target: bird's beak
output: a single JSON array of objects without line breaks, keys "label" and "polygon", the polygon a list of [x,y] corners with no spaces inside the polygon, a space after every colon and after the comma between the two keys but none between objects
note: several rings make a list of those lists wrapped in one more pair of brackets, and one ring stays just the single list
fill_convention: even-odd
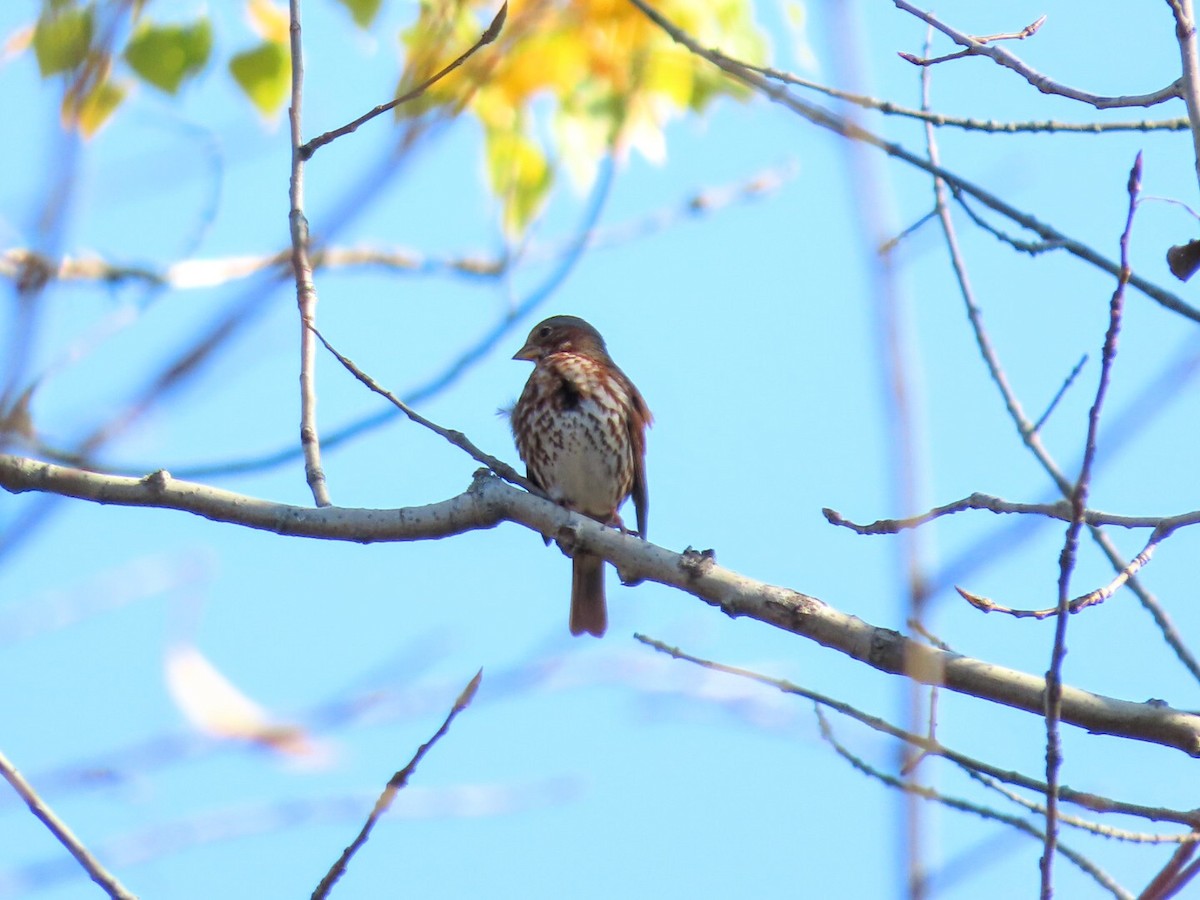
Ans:
[{"label": "bird's beak", "polygon": [[530,343],[526,343],[513,357],[514,360],[536,361],[538,357],[538,349]]}]

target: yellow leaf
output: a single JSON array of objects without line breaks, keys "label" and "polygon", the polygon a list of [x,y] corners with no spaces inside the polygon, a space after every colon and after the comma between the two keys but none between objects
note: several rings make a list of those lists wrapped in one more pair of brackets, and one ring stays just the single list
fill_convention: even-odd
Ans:
[{"label": "yellow leaf", "polygon": [[126,88],[123,84],[106,79],[93,85],[82,98],[77,99],[70,92],[63,100],[63,118],[66,125],[78,127],[83,136],[89,138],[95,135],[106,122],[126,95]]},{"label": "yellow leaf", "polygon": [[289,43],[290,25],[290,16],[286,7],[276,5],[269,0],[248,0],[247,7],[248,18],[257,33],[267,42],[281,44]]}]

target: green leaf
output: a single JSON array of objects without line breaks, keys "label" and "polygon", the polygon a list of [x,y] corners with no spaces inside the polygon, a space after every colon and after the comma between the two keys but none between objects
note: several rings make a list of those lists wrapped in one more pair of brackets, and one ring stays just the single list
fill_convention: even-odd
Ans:
[{"label": "green leaf", "polygon": [[157,26],[144,22],[138,28],[124,51],[124,57],[135,72],[146,82],[168,93],[175,94],[183,81],[201,71],[207,62],[212,46],[212,29],[208,19],[202,18],[193,24],[184,26],[177,25]]},{"label": "green leaf", "polygon": [[33,44],[40,71],[43,77],[73,69],[83,62],[90,48],[93,35],[93,9],[91,5],[83,7],[58,3],[44,8],[34,30]]},{"label": "green leaf", "polygon": [[382,0],[339,0],[349,11],[355,23],[361,28],[365,29],[369,27],[374,20],[381,6]]},{"label": "green leaf", "polygon": [[288,93],[290,85],[289,53],[287,47],[281,43],[267,41],[255,48],[235,55],[229,62],[230,72],[238,84],[263,115],[270,115],[279,109]]}]

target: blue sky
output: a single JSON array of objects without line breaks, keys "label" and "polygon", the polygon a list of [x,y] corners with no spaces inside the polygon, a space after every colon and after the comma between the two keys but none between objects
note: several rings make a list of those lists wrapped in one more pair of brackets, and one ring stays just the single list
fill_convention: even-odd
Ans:
[{"label": "blue sky", "polygon": [[[657,655],[631,639],[638,631],[692,652],[785,678],[899,722],[905,685],[828,650],[653,584],[624,590],[609,571],[610,632],[602,642],[570,638],[566,626],[570,562],[518,525],[425,543],[369,546],[285,539],[175,513],[62,502],[0,561],[0,746],[83,838],[142,897],[297,896],[309,893],[358,829],[376,793],[438,726],[460,690],[481,666],[484,685],[361,851],[333,896],[900,896],[902,816],[897,795],[855,771],[822,740],[808,703]],[[597,326],[657,417],[649,437],[650,539],[670,549],[713,548],[723,566],[806,592],[878,626],[903,629],[907,588],[898,539],[856,536],[824,522],[822,506],[861,521],[915,512],[897,505],[869,237],[907,227],[932,207],[928,177],[875,155],[881,190],[859,206],[848,145],[766,101],[722,101],[703,117],[672,123],[663,166],[632,156],[619,167],[598,225],[616,231],[663,214],[670,223],[588,252],[553,296],[419,411],[516,463],[501,408],[515,400],[529,367],[509,360],[541,313],[579,314]],[[37,219],[57,173],[74,170],[69,211],[47,249],[158,268],[185,259],[271,254],[287,243],[287,123],[262,124],[219,70],[170,100],[143,88],[98,137],[66,158],[51,85],[26,56],[0,63],[0,103],[11,123],[0,180],[0,245],[38,245]],[[255,458],[298,443],[297,317],[292,286],[260,276],[217,287],[170,291],[57,283],[48,288],[30,372],[48,372],[33,404],[35,423],[48,443],[68,445],[104,422],[225,310],[245,303],[254,316],[209,364],[101,453],[104,464],[140,472]],[[1049,500],[1053,486],[1021,445],[975,349],[939,232],[930,223],[902,244],[894,260],[917,399],[923,508],[981,491],[1013,500]],[[341,246],[402,246],[434,259],[499,255],[503,247],[474,124],[459,120],[393,172],[381,173],[394,131],[386,116],[316,154],[307,172],[312,229]],[[1077,469],[1114,279],[1063,254],[1017,255],[958,215],[959,236],[991,335],[1022,403],[1036,417],[1084,353],[1090,360],[1044,429],[1047,446],[1069,473]],[[1134,154],[1145,153],[1144,193],[1195,204],[1195,165],[1187,133],[990,135],[939,130],[943,164],[1115,259]],[[318,324],[333,344],[401,396],[433,379],[554,273],[555,254],[497,282],[436,273],[318,272]],[[1099,510],[1166,515],[1200,507],[1193,463],[1200,400],[1185,381],[1144,393],[1195,346],[1194,325],[1130,290],[1091,500]],[[1053,624],[980,615],[958,600],[953,583],[1017,607],[1053,604],[1062,526],[973,512],[923,530],[932,629],[961,653],[1035,673],[1048,666]],[[1148,93],[1177,77],[1178,54],[1168,9],[1112,3],[978,7],[962,0],[937,5],[940,17],[976,34],[1014,30],[1048,12],[1042,32],[1011,49],[1058,80],[1102,94]],[[1196,686],[1128,591],[1070,621],[1066,681],[1104,695],[1200,708]],[[398,72],[395,36],[415,7],[391,2],[369,35],[354,30],[335,2],[305,3],[308,135],[338,125],[388,97]],[[397,420],[325,455],[335,503],[386,508],[437,502],[465,489],[476,464],[431,434]],[[163,678],[166,648],[184,639],[276,719],[306,725],[320,750],[303,759],[207,740],[191,730]],[[851,52],[825,4],[808,5],[809,77],[916,106],[919,73],[895,51],[921,52],[925,26],[886,3],[858,4],[862,43]],[[991,822],[928,806],[927,858],[945,898],[1033,896],[1040,844]],[[1193,808],[1191,762],[1176,752],[1063,730],[1067,785],[1148,804]],[[984,59],[968,59],[933,69],[934,109],[996,120],[1110,121],[1183,116],[1183,105],[1102,113],[1039,92]],[[1040,719],[942,692],[938,736],[959,751],[1040,777],[1044,732]],[[48,881],[39,898],[96,897],[97,890],[18,802],[0,797],[0,897],[30,873]],[[1131,251],[1137,272],[1190,301],[1195,291],[1166,272],[1164,250],[1195,235],[1195,221],[1179,206],[1149,201],[1138,210]],[[1194,598],[1197,536],[1184,530],[1161,547],[1144,576],[1187,638],[1200,628]],[[327,434],[381,406],[325,353],[318,359],[319,423]],[[1136,892],[1171,853],[1065,832],[1064,837]],[[228,489],[285,503],[311,503],[299,458],[262,472],[205,479]],[[560,249],[583,218],[586,198],[564,187],[536,229],[537,246]],[[874,765],[892,767],[897,748],[858,725],[834,719],[838,738]],[[747,184],[766,172],[779,186],[699,216],[685,213],[690,197]],[[802,66],[778,6],[760,3],[777,65]],[[927,763],[926,778],[947,793],[1002,807],[950,767]],[[230,7],[214,4],[218,58],[252,39]],[[1080,594],[1112,578],[1096,548],[1085,541],[1072,588]],[[868,115],[864,123],[919,152],[925,139],[916,124]],[[42,499],[0,495],[0,541]],[[1096,884],[1060,860],[1059,896],[1097,896]],[[4,37],[35,16],[35,3],[0,8]],[[1141,549],[1144,533],[1114,533],[1127,557]],[[1147,415],[1136,428],[1118,425],[1129,410]],[[161,4],[185,18],[200,4]]]}]

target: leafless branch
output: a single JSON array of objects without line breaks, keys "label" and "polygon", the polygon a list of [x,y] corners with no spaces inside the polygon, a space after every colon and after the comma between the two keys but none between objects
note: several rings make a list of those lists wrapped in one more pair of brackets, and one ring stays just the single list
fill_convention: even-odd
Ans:
[{"label": "leafless branch", "polygon": [[1126,221],[1120,240],[1121,271],[1109,307],[1109,319],[1102,350],[1099,379],[1094,401],[1089,411],[1084,453],[1079,475],[1069,496],[1072,512],[1060,558],[1060,572],[1058,582],[1058,609],[1051,660],[1046,679],[1045,713],[1047,738],[1046,755],[1046,780],[1048,785],[1045,816],[1045,839],[1041,865],[1043,900],[1051,900],[1053,893],[1053,859],[1059,829],[1057,791],[1062,762],[1060,723],[1062,688],[1062,669],[1066,654],[1066,634],[1070,604],[1070,581],[1075,565],[1079,535],[1083,528],[1092,469],[1095,459],[1101,414],[1111,378],[1124,307],[1124,297],[1129,275],[1129,243],[1141,185],[1142,157],[1139,151],[1126,183],[1129,197]]},{"label": "leafless branch", "polygon": [[1049,403],[1046,409],[1033,425],[1033,432],[1040,432],[1042,428],[1083,369],[1088,359],[1086,352],[1068,374]]},{"label": "leafless branch", "polygon": [[27,804],[30,810],[79,863],[95,883],[101,887],[113,900],[137,900],[136,896],[125,888],[95,857],[70,829],[41,798],[4,754],[0,751],[0,774]]},{"label": "leafless branch", "polygon": [[344,873],[348,864],[358,850],[366,843],[375,824],[391,805],[399,791],[404,788],[419,763],[446,733],[454,720],[470,703],[478,689],[482,676],[481,668],[462,691],[440,727],[429,740],[422,744],[409,762],[392,776],[356,838],[343,852],[318,885],[312,895],[313,900],[323,900],[336,882]]},{"label": "leafless branch", "polygon": [[1092,134],[1119,132],[1180,131],[1188,129],[1190,124],[1186,117],[1163,120],[1150,120],[1119,122],[1088,122],[1078,123],[1047,120],[1039,121],[1003,122],[945,115],[928,110],[908,108],[890,101],[846,91],[772,67],[747,64],[746,68],[774,80],[806,88],[836,99],[885,114],[927,122],[937,127],[951,127],[969,131],[1003,134],[1032,133],[1069,133]]},{"label": "leafless branch", "polygon": [[[1174,531],[1172,526],[1160,526],[1154,530],[1144,549],[1120,571],[1112,581],[1102,587],[1072,599],[1067,605],[1067,613],[1076,613],[1087,607],[1103,603],[1148,563],[1157,545]],[[1043,619],[1058,615],[1061,611],[1058,605],[1042,609],[1016,609],[1001,605],[990,599],[956,586],[956,591],[973,606],[983,612],[999,612],[1018,618],[1028,618]]]},{"label": "leafless branch", "polygon": [[[1002,47],[993,45],[959,31],[946,24],[930,13],[923,11],[904,0],[893,0],[896,7],[912,15],[941,32],[966,49],[961,53],[953,56],[977,55],[986,56],[998,64],[1015,72],[1043,93],[1058,95],[1103,109],[1122,107],[1149,107],[1181,96],[1179,81],[1148,94],[1132,96],[1107,97],[1093,94],[1055,82],[1047,76],[1038,72]],[[909,61],[920,63],[915,58]]]},{"label": "leafless branch", "polygon": [[300,0],[290,0],[291,80],[291,104],[289,110],[291,146],[290,210],[289,221],[292,249],[292,262],[300,319],[300,383],[301,403],[300,442],[304,453],[306,478],[317,506],[332,505],[321,460],[317,413],[314,330],[318,297],[313,278],[312,266],[309,255],[309,230],[304,208],[304,157],[301,146],[304,68]]},{"label": "leafless branch", "polygon": [[[1034,515],[1070,522],[1071,510],[1068,501],[1062,500],[1052,503],[1019,503],[981,493],[973,493],[966,498],[936,507],[921,515],[903,519],[885,519],[865,524],[854,523],[828,507],[822,510],[829,524],[848,528],[861,535],[875,535],[888,534],[920,526],[941,517],[969,510],[989,511],[998,514]],[[1095,510],[1084,510],[1084,523],[1093,526],[1109,525],[1126,528],[1146,528],[1162,530],[1169,533],[1183,527],[1200,524],[1200,510],[1169,516],[1136,516],[1116,514]]]},{"label": "leafless branch", "polygon": [[[661,653],[706,669],[770,686],[784,693],[804,698],[854,720],[878,732],[903,741],[930,755],[946,759],[968,773],[977,773],[1004,783],[1042,794],[1046,791],[1045,783],[1018,772],[1006,770],[956,751],[931,738],[902,729],[883,719],[866,713],[847,703],[803,687],[785,679],[699,657],[642,634],[635,634],[634,639]],[[1200,812],[1147,806],[1118,800],[1061,786],[1059,790],[1059,799],[1097,813],[1117,813],[1156,821],[1176,823],[1191,829],[1200,824]],[[1191,834],[1182,836],[1163,836],[1163,841],[1192,840]]]},{"label": "leafless branch", "polygon": [[[1120,275],[1120,265],[1089,246],[1062,233],[958,175],[915,154],[899,144],[887,140],[821,107],[794,96],[784,86],[773,83],[740,61],[717,50],[703,47],[692,37],[665,18],[644,0],[628,0],[674,40],[721,69],[731,76],[817,125],[849,139],[863,142],[911,166],[946,181],[948,185],[978,200],[990,208],[1080,259],[1114,276]],[[1176,295],[1133,273],[1128,283],[1163,306],[1195,322],[1200,322],[1200,311]]]},{"label": "leafless branch", "polygon": [[300,147],[299,152],[303,160],[309,160],[316,150],[338,138],[353,132],[363,124],[381,114],[420,97],[433,85],[459,67],[482,47],[493,42],[502,30],[508,11],[507,0],[505,1],[489,25],[476,42],[452,62],[422,82],[411,90],[391,100],[379,105],[351,122],[339,128],[322,134]]},{"label": "leafless branch", "polygon": [[[884,772],[853,753],[836,739],[823,713],[818,708],[817,713],[822,735],[838,754],[857,770],[887,786],[930,801],[936,802],[958,811],[971,813],[985,819],[1005,824],[1036,839],[1041,839],[1044,835],[1023,819],[961,798],[952,797],[925,785]],[[1121,900],[1133,900],[1132,895],[1113,880],[1111,876],[1083,854],[1064,846],[1057,846],[1056,850],[1090,876],[1102,887]]]},{"label": "leafless branch", "polygon": [[[555,536],[569,552],[586,551],[615,564],[629,582],[652,581],[682,590],[734,617],[749,617],[825,645],[886,673],[920,677],[922,681],[1041,716],[1045,679],[933,648],[840,611],[807,594],[761,582],[716,565],[711,555],[689,550],[680,555],[623,533],[520,490],[482,471],[466,493],[428,506],[399,509],[308,508],[275,503],[199,484],[177,481],[164,471],[139,479],[93,473],[0,453],[0,486],[12,493],[43,491],[104,504],[175,509],[218,521],[290,536],[357,542],[426,540],[492,527],[503,521],[517,522],[540,534]],[[1120,701],[1066,686],[1063,692],[1063,720],[1089,731],[1155,743],[1200,757],[1200,716],[1158,705]]]},{"label": "leafless branch", "polygon": [[507,480],[535,493],[540,493],[529,481],[504,462],[483,452],[461,432],[445,428],[422,416],[356,366],[352,361],[337,351],[316,328],[312,326],[312,331],[328,351],[337,358],[340,363],[362,383],[374,392],[384,397],[412,421],[434,432],[465,452],[478,462],[482,463]]},{"label": "leafless branch", "polygon": [[[1164,900],[1177,894],[1180,889],[1200,871],[1195,862],[1189,863],[1190,858],[1196,854],[1197,842],[1193,841],[1178,848],[1164,867],[1157,873],[1155,877],[1139,896],[1138,900]],[[1200,833],[1193,833],[1193,837],[1200,838]]]},{"label": "leafless branch", "polygon": [[[1045,22],[1047,17],[1043,15],[1035,21],[1016,32],[1002,33],[986,36],[971,36],[972,40],[982,45],[998,41],[1013,40],[1023,40],[1035,34]],[[928,58],[928,45],[922,58],[909,53],[902,52],[897,55],[909,62],[922,67],[928,67],[938,63],[949,61],[971,55],[974,51],[970,48],[954,53],[935,58]],[[927,46],[930,41],[928,37],[926,41]]]}]

